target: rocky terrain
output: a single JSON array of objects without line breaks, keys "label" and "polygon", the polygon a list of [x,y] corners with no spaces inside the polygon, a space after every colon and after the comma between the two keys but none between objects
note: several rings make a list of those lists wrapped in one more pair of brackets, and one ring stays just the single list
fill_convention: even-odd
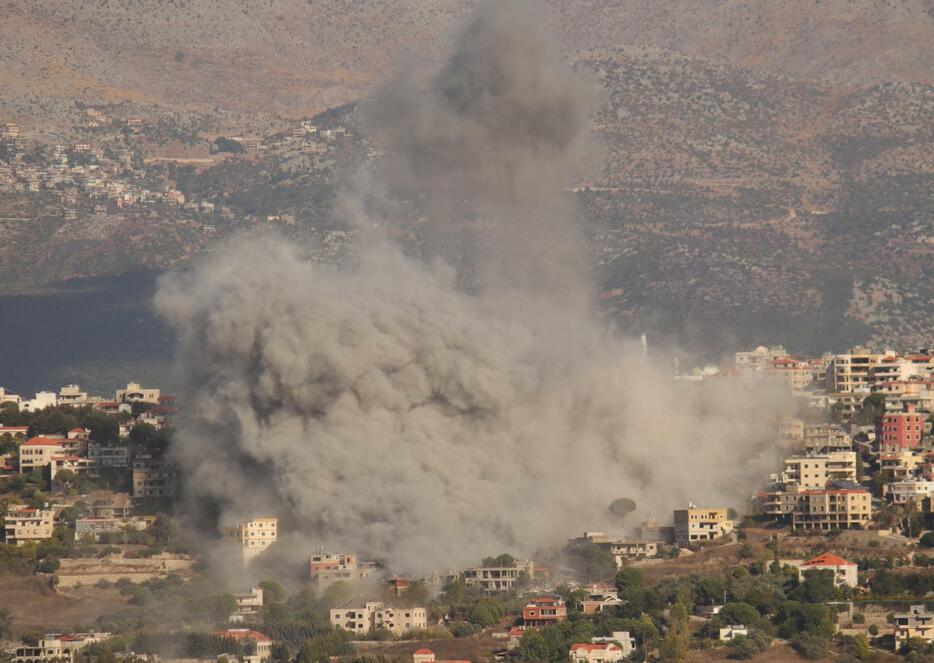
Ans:
[{"label": "rocky terrain", "polygon": [[[579,185],[577,194],[600,277],[603,308],[628,330],[644,330],[712,353],[755,342],[783,342],[793,350],[817,351],[863,341],[917,347],[934,343],[932,293],[934,229],[934,2],[825,0],[818,2],[550,0],[538,5],[565,45],[572,65],[604,86],[606,104],[593,123],[607,162],[602,172]],[[405,62],[430,70],[473,3],[373,1],[107,0],[13,2],[0,6],[0,99],[0,123],[13,120],[37,140],[84,140],[81,104],[95,104],[116,115],[158,118],[168,133],[138,147],[152,156],[173,145],[201,154],[221,134],[270,136],[320,112],[364,98]],[[181,263],[217,241],[196,224],[178,223],[162,211],[114,214],[101,209],[64,224],[55,194],[0,193],[0,256],[5,291],[67,278],[116,273],[140,264],[157,269]],[[323,155],[281,148],[158,173],[192,200],[210,201],[230,210],[231,218],[215,235],[275,216],[288,234],[340,242],[328,214],[341,169],[370,159],[366,145],[354,138]],[[347,111],[336,122],[353,133],[353,112]]]}]

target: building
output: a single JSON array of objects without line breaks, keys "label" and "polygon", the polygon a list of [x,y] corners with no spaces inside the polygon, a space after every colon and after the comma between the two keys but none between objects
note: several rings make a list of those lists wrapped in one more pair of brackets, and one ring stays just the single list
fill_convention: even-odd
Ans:
[{"label": "building", "polygon": [[157,405],[159,404],[160,393],[160,389],[143,388],[137,383],[127,383],[127,388],[115,391],[115,401],[118,403],[132,403],[136,402],[151,403]]},{"label": "building", "polygon": [[809,571],[830,570],[834,576],[834,584],[839,587],[844,586],[855,588],[858,584],[858,565],[831,553],[825,553],[803,562],[797,562],[791,559],[783,562],[796,567],[798,571],[799,581],[803,581]]},{"label": "building", "polygon": [[773,359],[765,368],[765,375],[784,384],[791,390],[795,392],[804,391],[814,380],[813,370],[809,362],[794,359],[786,356]]},{"label": "building", "polygon": [[821,454],[836,451],[848,451],[852,449],[852,437],[840,426],[831,424],[804,425],[804,448],[806,452]]},{"label": "building", "polygon": [[89,540],[98,541],[101,534],[121,533],[131,531],[142,531],[148,528],[151,518],[141,517],[134,518],[80,518],[75,521],[75,541],[84,541]]},{"label": "building", "polygon": [[82,405],[88,403],[88,393],[81,390],[79,386],[74,384],[64,386],[59,390],[58,400],[59,404],[66,405]]},{"label": "building", "polygon": [[657,543],[653,541],[633,541],[618,537],[609,537],[600,531],[587,531],[582,537],[568,541],[571,547],[577,546],[594,545],[610,553],[614,558],[617,568],[622,568],[625,561],[657,556]]},{"label": "building", "polygon": [[852,451],[836,451],[825,454],[796,456],[785,459],[784,466],[780,481],[787,486],[794,485],[806,489],[815,489],[824,488],[828,481],[848,481],[855,482],[857,478],[857,453]]},{"label": "building", "polygon": [[868,394],[871,384],[870,371],[885,357],[895,356],[891,351],[884,354],[875,353],[865,348],[857,347],[852,349],[849,353],[833,355],[827,367],[826,378],[826,387],[828,392],[841,393],[850,393],[856,391],[863,391]]},{"label": "building", "polygon": [[719,641],[730,641],[739,636],[748,636],[748,628],[744,625],[729,625],[719,629]]},{"label": "building", "polygon": [[272,650],[273,640],[267,636],[259,632],[248,629],[228,629],[223,631],[214,631],[209,634],[213,637],[228,638],[243,643],[251,643],[255,648],[255,653],[241,657],[245,663],[258,663],[270,659]]},{"label": "building", "polygon": [[237,605],[236,611],[230,616],[230,621],[235,622],[241,622],[248,618],[258,615],[262,610],[264,603],[264,595],[262,587],[252,587],[249,592],[237,594],[234,595]]},{"label": "building", "polygon": [[925,455],[920,449],[906,449],[898,452],[879,455],[879,469],[883,472],[889,472],[894,480],[908,480],[915,476],[918,471],[925,465],[926,461]]},{"label": "building", "polygon": [[36,393],[35,398],[20,401],[20,411],[34,412],[42,410],[48,407],[57,405],[57,395],[55,392],[41,391]]},{"label": "building", "polygon": [[235,541],[241,546],[244,562],[247,563],[260,554],[277,541],[278,525],[278,519],[274,517],[260,517],[239,523],[232,527],[224,528],[223,533],[225,538]]},{"label": "building", "polygon": [[162,459],[154,458],[150,456],[140,455],[133,458],[132,466],[133,497],[137,499],[144,498],[170,498],[175,496],[177,472],[175,466]]},{"label": "building", "polygon": [[588,594],[586,598],[581,601],[581,609],[584,614],[595,614],[608,609],[614,608],[623,604],[623,600],[619,598],[615,589],[608,587],[602,588],[594,587]]},{"label": "building", "polygon": [[788,356],[784,348],[781,345],[772,347],[760,346],[751,351],[735,352],[735,367],[737,374],[745,376],[765,371],[771,365],[774,360],[784,358]]},{"label": "building", "polygon": [[130,457],[129,448],[124,446],[107,446],[91,442],[87,448],[87,457],[100,467],[125,469],[129,467],[130,461]]},{"label": "building", "polygon": [[442,660],[436,659],[434,652],[432,650],[425,648],[417,649],[413,654],[413,663],[472,663],[468,660]]},{"label": "building", "polygon": [[397,608],[388,607],[381,602],[367,602],[361,607],[347,606],[330,610],[330,622],[334,627],[346,630],[360,636],[364,636],[378,629],[386,629],[398,637],[409,631],[427,628],[427,611],[425,607]]},{"label": "building", "polygon": [[542,596],[531,599],[524,605],[522,615],[523,623],[527,628],[536,627],[543,627],[563,621],[567,618],[567,610],[565,602],[556,596]]},{"label": "building", "polygon": [[622,661],[624,657],[622,649],[617,645],[611,642],[606,643],[576,643],[571,645],[569,655],[572,662],[577,663],[605,663]]},{"label": "building", "polygon": [[380,570],[379,565],[375,562],[360,562],[355,555],[340,553],[332,554],[318,551],[310,557],[310,576],[312,581],[319,589],[323,589],[336,582],[346,582],[353,583],[363,581],[375,577]]},{"label": "building", "polygon": [[513,567],[480,567],[463,570],[462,576],[466,587],[479,587],[487,592],[512,591],[521,577],[530,580],[534,575],[534,564],[531,560],[517,561]]},{"label": "building", "polygon": [[924,424],[924,415],[917,412],[914,404],[906,404],[904,412],[886,413],[880,418],[876,430],[876,442],[880,453],[894,453],[906,449],[912,449],[918,447],[922,440]]},{"label": "building", "polygon": [[804,439],[805,433],[805,425],[803,420],[796,418],[782,417],[776,420],[777,433],[780,439],[794,442],[798,442]]},{"label": "building", "polygon": [[0,436],[9,435],[15,440],[23,440],[28,436],[29,426],[0,426]]},{"label": "building", "polygon": [[929,643],[934,641],[934,614],[928,612],[925,605],[912,605],[907,613],[898,613],[894,615],[894,628],[895,646],[897,650],[907,643],[909,639],[919,638]]},{"label": "building", "polygon": [[63,634],[47,634],[40,640],[36,646],[25,645],[17,648],[12,659],[13,663],[75,663],[75,654],[88,645],[104,641],[112,637],[110,633],[91,633]]},{"label": "building", "polygon": [[20,473],[27,473],[37,469],[42,469],[51,464],[53,457],[60,456],[64,453],[63,440],[41,436],[31,438],[19,446],[19,465]]},{"label": "building", "polygon": [[700,508],[691,503],[687,509],[679,509],[674,511],[674,533],[676,543],[680,546],[685,546],[692,543],[715,540],[732,532],[735,524],[729,518],[727,508]]},{"label": "building", "polygon": [[863,488],[831,488],[820,490],[806,490],[800,493],[800,498],[792,515],[792,529],[821,530],[864,528],[871,520],[871,497],[869,492]]},{"label": "building", "polygon": [[891,482],[883,486],[883,494],[891,503],[901,505],[912,505],[916,508],[920,507],[924,499],[931,497],[934,493],[934,481],[919,479],[907,479],[909,480],[895,481]]},{"label": "building", "polygon": [[622,649],[623,658],[628,658],[634,650],[636,646],[635,638],[631,636],[628,631],[613,631],[610,636],[599,636],[591,638],[591,642],[595,644],[606,643],[614,643]]},{"label": "building", "polygon": [[4,522],[4,540],[5,544],[20,546],[30,542],[46,540],[52,537],[54,526],[54,512],[50,509],[35,509],[23,506],[13,506],[8,509]]},{"label": "building", "polygon": [[659,543],[673,543],[675,540],[674,526],[660,526],[654,517],[650,517],[640,524],[639,531],[639,538],[643,541],[649,541]]}]

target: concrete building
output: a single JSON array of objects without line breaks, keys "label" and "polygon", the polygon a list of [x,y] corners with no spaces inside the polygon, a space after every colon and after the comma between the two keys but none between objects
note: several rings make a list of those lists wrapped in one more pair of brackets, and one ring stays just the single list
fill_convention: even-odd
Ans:
[{"label": "concrete building", "polygon": [[840,426],[833,424],[815,424],[804,426],[804,448],[806,452],[815,453],[826,453],[836,451],[848,451],[852,449],[852,437]]},{"label": "concrete building", "polygon": [[351,632],[359,636],[364,636],[378,629],[386,629],[398,637],[410,631],[427,628],[427,610],[423,607],[399,608],[388,607],[381,602],[367,602],[362,606],[353,607],[347,606],[330,610],[330,623],[336,628],[340,628]]},{"label": "concrete building", "polygon": [[763,372],[771,365],[774,360],[784,358],[788,356],[786,351],[781,345],[769,347],[759,346],[751,351],[735,352],[735,367],[737,374],[745,376]]},{"label": "concrete building", "polygon": [[824,488],[828,481],[848,481],[855,482],[857,478],[857,454],[853,451],[835,451],[826,454],[795,456],[785,459],[780,481],[787,486],[794,485],[806,489],[815,489]]},{"label": "concrete building", "polygon": [[125,469],[129,467],[130,461],[130,457],[129,448],[124,446],[107,446],[91,442],[87,446],[87,455],[88,459],[94,461],[99,467]]},{"label": "concrete building", "polygon": [[426,648],[417,649],[413,654],[413,663],[472,663],[468,660],[454,660],[456,659],[443,660],[437,659],[433,651]]},{"label": "concrete building", "polygon": [[576,643],[571,645],[569,655],[572,662],[577,663],[606,663],[622,661],[624,657],[621,647],[611,642],[609,643]]},{"label": "concrete building", "polygon": [[40,640],[36,646],[24,645],[16,649],[12,659],[13,663],[74,663],[78,652],[86,646],[112,638],[110,633],[93,633],[59,634],[47,634]]},{"label": "concrete building", "polygon": [[59,404],[76,406],[88,403],[88,393],[81,390],[78,385],[73,384],[64,386],[59,390],[58,399]]},{"label": "concrete building", "polygon": [[515,588],[517,581],[524,576],[531,580],[534,575],[534,564],[531,560],[517,561],[514,567],[480,567],[463,570],[462,576],[466,587],[479,587],[487,592],[510,591]]},{"label": "concrete building", "polygon": [[876,434],[876,443],[880,453],[892,453],[907,449],[912,449],[918,447],[922,440],[924,424],[924,415],[917,412],[914,404],[907,404],[904,412],[887,413],[883,415],[877,425]]},{"label": "concrete building", "polygon": [[118,533],[134,531],[142,531],[148,528],[151,523],[151,517],[138,517],[134,518],[80,518],[75,521],[75,541],[84,541],[89,540],[98,541],[101,534]]},{"label": "concrete building", "polygon": [[20,402],[20,410],[28,412],[36,412],[58,404],[56,392],[42,391],[36,393],[35,398],[26,400],[25,399]]},{"label": "concrete building", "polygon": [[676,542],[680,547],[699,542],[715,540],[732,532],[735,524],[728,518],[728,510],[724,508],[700,508],[691,503],[687,509],[679,509],[674,511],[674,533]]},{"label": "concrete building", "polygon": [[264,593],[262,587],[252,587],[249,592],[234,594],[235,599],[237,603],[237,608],[230,618],[230,622],[241,622],[258,615],[262,610],[264,603]]},{"label": "concrete building", "polygon": [[600,531],[587,531],[582,537],[569,540],[570,546],[594,545],[610,553],[614,558],[617,568],[621,568],[626,560],[634,560],[657,556],[657,543],[653,541],[634,541],[619,537],[609,537]]},{"label": "concrete building", "polygon": [[115,401],[118,403],[132,403],[137,402],[150,403],[158,405],[161,392],[159,389],[147,388],[142,388],[140,384],[129,382],[125,389],[116,390],[115,395]]},{"label": "concrete building", "polygon": [[527,628],[542,627],[554,624],[567,619],[567,610],[565,601],[555,596],[540,596],[527,601],[523,608],[522,618],[524,624]]},{"label": "concrete building", "polygon": [[749,636],[748,628],[744,625],[728,625],[730,626],[720,627],[718,636],[720,641],[731,641],[735,638],[741,636]]},{"label": "concrete building", "polygon": [[777,433],[780,439],[794,442],[798,442],[804,439],[805,431],[805,425],[803,420],[797,418],[781,417],[776,422]]},{"label": "concrete building", "polygon": [[602,590],[590,591],[585,599],[581,600],[581,611],[585,614],[595,614],[622,605],[623,601],[619,598],[615,589],[607,588]]},{"label": "concrete building", "polygon": [[894,618],[894,630],[895,646],[897,650],[907,643],[909,639],[918,638],[930,643],[934,640],[934,614],[928,612],[925,605],[912,605],[907,613],[895,613]]},{"label": "concrete building", "polygon": [[147,456],[139,455],[132,460],[132,472],[133,494],[134,499],[147,498],[170,498],[175,496],[176,491],[177,471],[175,466],[165,460]]},{"label": "concrete building", "polygon": [[261,517],[239,523],[233,527],[225,528],[223,533],[226,538],[236,541],[242,548],[243,559],[246,564],[264,551],[277,540],[278,526],[278,519],[274,517]]},{"label": "concrete building", "polygon": [[866,489],[855,488],[831,488],[820,490],[805,490],[800,495],[800,499],[792,515],[792,529],[821,530],[864,528],[871,520],[871,495]]},{"label": "concrete building", "polygon": [[907,479],[909,480],[895,481],[891,482],[883,486],[883,495],[889,502],[899,505],[912,505],[916,508],[920,508],[923,500],[934,495],[934,481],[919,479]]},{"label": "concrete building", "polygon": [[608,643],[613,642],[622,649],[623,658],[628,658],[636,646],[635,638],[631,636],[628,631],[613,631],[610,636],[600,636],[591,638],[591,642],[595,644]]},{"label": "concrete building", "polygon": [[804,581],[807,572],[827,570],[833,572],[835,585],[839,587],[845,586],[855,588],[858,584],[858,565],[831,553],[825,553],[800,563],[793,560],[783,560],[783,562],[797,568],[799,581]]},{"label": "concrete building", "polygon": [[50,509],[35,509],[23,506],[13,506],[8,509],[4,522],[4,542],[9,545],[21,546],[31,542],[46,540],[52,537],[54,526],[54,512]]},{"label": "concrete building", "polygon": [[800,392],[810,386],[814,378],[813,370],[809,362],[794,359],[786,356],[773,359],[765,368],[765,375],[787,386],[792,392]]},{"label": "concrete building", "polygon": [[60,456],[64,454],[64,445],[62,440],[41,436],[31,438],[19,446],[19,467],[20,473],[28,473],[36,469],[42,469],[51,464],[53,457]]},{"label": "concrete building", "polygon": [[885,357],[895,356],[891,351],[883,354],[873,352],[865,348],[857,347],[852,349],[849,353],[833,355],[828,365],[826,374],[827,382],[826,387],[829,392],[840,393],[850,393],[856,391],[869,392],[871,382],[870,377],[870,371]]},{"label": "concrete building", "polygon": [[243,643],[252,643],[255,649],[255,653],[250,655],[243,656],[244,663],[258,663],[270,659],[273,642],[271,638],[259,632],[253,630],[236,628],[219,631],[213,631],[210,635],[214,637],[227,638]]},{"label": "concrete building", "polygon": [[319,589],[323,589],[336,582],[343,582],[354,583],[376,578],[381,568],[376,562],[359,562],[356,555],[340,553],[331,554],[318,551],[310,557],[310,576],[312,581]]}]

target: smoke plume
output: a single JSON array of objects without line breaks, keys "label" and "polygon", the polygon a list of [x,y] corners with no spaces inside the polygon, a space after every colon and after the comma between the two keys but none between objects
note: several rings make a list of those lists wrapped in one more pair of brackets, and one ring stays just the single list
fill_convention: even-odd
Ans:
[{"label": "smoke plume", "polygon": [[[733,505],[773,467],[768,423],[781,401],[731,381],[702,387],[680,385],[592,313],[593,287],[572,202],[564,193],[594,156],[586,127],[598,95],[562,64],[553,42],[523,3],[503,2],[482,6],[455,46],[449,60],[426,86],[402,75],[376,97],[365,112],[364,128],[387,155],[382,180],[391,197],[417,201],[430,229],[427,245],[444,247],[414,259],[375,232],[366,237],[353,264],[339,268],[311,264],[302,248],[271,237],[239,239],[161,284],[156,305],[179,332],[178,364],[185,387],[185,410],[174,450],[193,501],[212,503],[223,521],[271,513],[307,544],[385,560],[395,571],[415,573],[457,568],[506,550],[521,555],[606,523],[609,503],[622,495],[636,499],[640,513],[665,517],[688,501]],[[344,205],[366,229],[395,221],[372,211],[371,200]]]}]

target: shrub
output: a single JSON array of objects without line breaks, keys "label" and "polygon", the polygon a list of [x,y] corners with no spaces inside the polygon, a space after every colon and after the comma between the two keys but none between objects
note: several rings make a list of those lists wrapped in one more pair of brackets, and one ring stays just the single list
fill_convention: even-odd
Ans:
[{"label": "shrub", "polygon": [[826,657],[829,653],[829,639],[822,637],[803,633],[795,636],[791,641],[792,646],[798,654],[807,659],[816,660]]}]

